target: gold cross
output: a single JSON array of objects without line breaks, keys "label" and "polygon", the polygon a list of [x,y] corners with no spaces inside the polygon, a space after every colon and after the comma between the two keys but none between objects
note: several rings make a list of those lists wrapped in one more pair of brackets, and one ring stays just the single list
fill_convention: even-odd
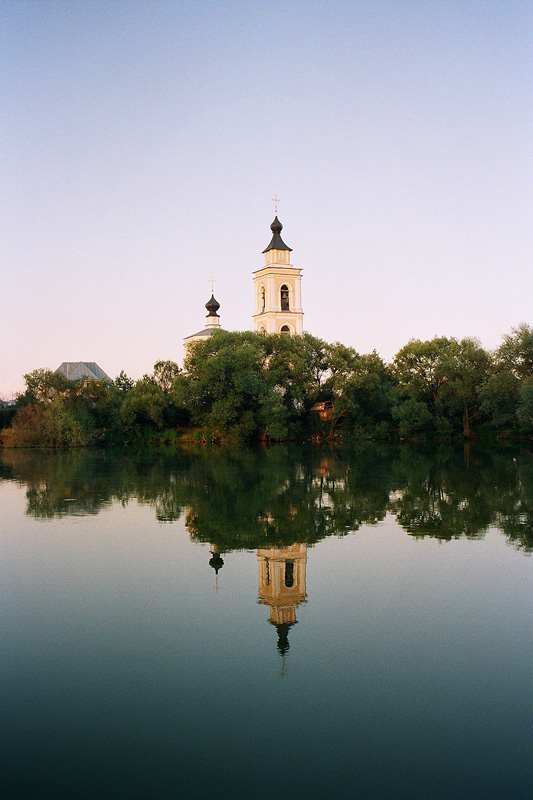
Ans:
[{"label": "gold cross", "polygon": [[273,199],[272,197],[272,200],[275,204],[275,216],[277,216],[278,206],[278,202],[279,204],[280,200],[277,196],[277,193]]},{"label": "gold cross", "polygon": [[214,283],[217,281],[212,277],[213,278],[209,279],[210,283],[211,283],[212,295],[214,295]]}]

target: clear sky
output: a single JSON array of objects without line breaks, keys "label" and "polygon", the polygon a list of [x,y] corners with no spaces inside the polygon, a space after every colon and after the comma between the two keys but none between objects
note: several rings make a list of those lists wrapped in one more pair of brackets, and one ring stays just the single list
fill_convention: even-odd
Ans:
[{"label": "clear sky", "polygon": [[533,322],[532,214],[533,206],[533,6],[530,0],[322,0],[255,1],[3,0],[0,24],[0,266],[0,398],[24,388],[22,375],[38,367],[57,368],[62,361],[96,361],[113,378],[122,369],[137,379],[159,359],[182,360],[182,338],[203,328],[213,274],[223,328],[252,329],[253,297],[252,271],[261,267],[277,193],[284,240],[293,249],[292,264],[303,269],[304,327],[314,335],[368,352],[375,349],[388,361],[411,338],[476,336],[486,348],[494,349],[513,326]]}]

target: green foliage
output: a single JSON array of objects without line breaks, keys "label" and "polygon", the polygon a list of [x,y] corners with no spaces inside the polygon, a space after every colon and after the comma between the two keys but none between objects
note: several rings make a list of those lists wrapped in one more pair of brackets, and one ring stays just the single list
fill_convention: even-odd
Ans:
[{"label": "green foliage", "polygon": [[46,368],[39,368],[30,373],[24,375],[24,379],[26,384],[26,395],[28,400],[34,402],[46,402],[52,399],[53,396],[68,394],[71,387],[71,382],[61,373],[52,371]]},{"label": "green foliage", "polygon": [[158,360],[154,366],[154,381],[161,389],[165,395],[169,395],[173,386],[175,378],[181,374],[181,370],[177,363],[168,360],[166,361]]},{"label": "green foliage", "polygon": [[123,397],[125,397],[134,384],[134,381],[122,370],[116,378],[114,382],[114,385],[119,394]]},{"label": "green foliage", "polygon": [[408,398],[394,407],[392,410],[392,414],[398,426],[399,436],[408,437],[427,432],[433,428],[434,418],[427,405],[423,402],[414,398]]},{"label": "green foliage", "polygon": [[124,431],[130,436],[136,439],[141,438],[142,425],[147,424],[159,430],[163,427],[163,412],[166,402],[164,392],[154,379],[146,375],[134,384],[127,393],[121,405],[120,412],[121,420]]},{"label": "green foliage", "polygon": [[438,417],[441,392],[446,380],[446,375],[443,369],[443,361],[449,354],[450,348],[454,341],[441,336],[428,341],[412,340],[397,353],[392,364],[393,373],[398,385],[400,395],[410,397],[426,403],[432,410]]},{"label": "green foliage", "polygon": [[472,434],[472,423],[480,417],[478,391],[489,373],[491,362],[490,356],[475,339],[458,340],[451,338],[437,337],[429,341],[412,340],[394,356],[393,371],[396,381],[396,395],[400,400],[408,398],[422,404],[418,406],[410,404],[402,411],[400,405],[395,415],[404,431],[416,429],[415,408],[419,409],[422,415],[418,429],[429,428],[427,414],[422,409],[423,404],[435,419],[435,430],[442,436],[462,428],[462,432],[468,439]]},{"label": "green foliage", "polygon": [[511,332],[491,357],[476,340],[436,337],[428,341],[412,340],[397,353],[390,367],[376,353],[362,354],[338,342],[330,344],[308,334],[296,337],[216,330],[212,336],[191,346],[182,371],[174,361],[156,361],[153,372],[135,382],[122,371],[113,382],[81,380],[72,381],[47,369],[38,369],[25,376],[27,388],[2,439],[4,446],[75,446],[92,443],[153,442],[180,441],[179,428],[195,427],[199,442],[279,441],[300,439],[363,440],[386,437],[396,429],[401,437],[437,436],[441,438],[462,435],[466,438],[505,427],[528,436],[532,429],[533,330],[523,324]]},{"label": "green foliage", "polygon": [[505,335],[502,343],[496,352],[495,356],[496,364],[502,369],[512,374],[520,380],[526,378],[533,377],[533,328],[523,323],[516,328],[512,330],[511,334]]},{"label": "green foliage", "polygon": [[358,431],[362,432],[376,430],[375,426],[379,425],[382,432],[390,419],[390,398],[391,380],[388,368],[376,352],[362,356],[354,350],[339,343],[326,346],[326,362],[329,374],[325,381],[323,395],[334,400],[334,410],[330,422],[329,436],[333,435],[334,430],[342,425],[343,431],[347,433]]},{"label": "green foliage", "polygon": [[60,400],[56,399],[47,404],[34,403],[25,405],[17,411],[10,428],[2,432],[2,444],[6,447],[66,447],[85,446],[88,442],[88,437],[81,422],[72,412],[68,410]]},{"label": "green foliage", "polygon": [[444,416],[452,423],[454,418],[460,417],[464,436],[468,439],[472,434],[472,422],[480,417],[478,392],[489,372],[491,365],[490,355],[474,339],[464,339],[458,342],[452,339],[446,353],[442,358],[440,368],[446,378],[441,387],[440,397],[444,408]]},{"label": "green foliage", "polygon": [[516,416],[519,424],[522,429],[527,432],[533,432],[533,378],[528,378],[524,380],[520,393]]},{"label": "green foliage", "polygon": [[489,375],[479,388],[478,393],[481,410],[496,428],[501,428],[514,425],[520,390],[520,380],[512,373],[499,368]]},{"label": "green foliage", "polygon": [[224,331],[217,331],[207,340],[199,342],[190,348],[185,364],[186,376],[178,376],[174,384],[176,400],[184,403],[190,411],[193,424],[205,429],[212,440],[240,442],[264,434],[269,421],[264,416],[269,411],[274,417],[279,430],[284,430],[284,419],[281,397],[276,398],[273,387],[266,374],[265,337],[252,333],[232,333]]}]

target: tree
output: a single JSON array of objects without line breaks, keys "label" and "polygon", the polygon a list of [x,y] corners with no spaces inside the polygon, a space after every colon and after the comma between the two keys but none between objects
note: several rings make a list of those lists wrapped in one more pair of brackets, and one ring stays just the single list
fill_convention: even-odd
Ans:
[{"label": "tree", "polygon": [[509,372],[520,380],[529,377],[533,377],[533,328],[523,323],[506,335],[505,335],[502,343],[495,354],[495,362],[499,368]]},{"label": "tree", "polygon": [[431,425],[433,418],[427,404],[421,401],[411,397],[393,407],[392,414],[398,425],[398,432],[402,437],[420,434],[425,432]]},{"label": "tree", "polygon": [[514,425],[520,392],[520,381],[513,373],[501,368],[497,368],[485,378],[478,390],[478,394],[481,410],[489,419],[494,426],[498,428]]},{"label": "tree", "polygon": [[530,432],[533,431],[533,378],[526,378],[522,383],[516,415],[520,426],[525,430]]},{"label": "tree", "polygon": [[219,440],[242,441],[259,436],[270,436],[282,439],[286,434],[286,417],[281,393],[276,391],[267,369],[268,357],[265,351],[265,337],[252,332],[234,333],[220,330],[215,332],[209,339],[195,343],[190,349],[185,362],[185,375],[177,377],[174,384],[174,396],[177,402],[183,403],[190,411],[193,423],[205,429],[210,437]]},{"label": "tree", "polygon": [[121,405],[120,412],[123,427],[126,433],[138,438],[141,432],[141,426],[150,425],[160,430],[163,425],[163,411],[166,404],[165,396],[162,390],[150,376],[145,375],[139,380],[134,385],[128,392]]},{"label": "tree", "polygon": [[114,385],[115,387],[122,397],[125,397],[128,392],[134,385],[134,381],[122,370],[121,371],[114,381]]},{"label": "tree", "polygon": [[486,352],[476,340],[466,338],[457,343],[453,340],[446,353],[442,356],[440,368],[445,378],[441,387],[440,395],[442,400],[447,407],[448,416],[452,416],[456,410],[461,414],[463,431],[463,435],[467,438],[472,437],[472,419],[479,416],[479,403],[478,392],[488,373],[491,363],[490,355]]},{"label": "tree", "polygon": [[50,401],[53,396],[59,394],[66,394],[70,392],[72,385],[68,378],[62,373],[45,368],[39,368],[23,376],[26,384],[26,399],[30,401],[45,402]]},{"label": "tree", "polygon": [[427,402],[435,416],[439,417],[441,392],[447,378],[443,368],[443,358],[450,355],[450,350],[456,346],[455,340],[442,337],[436,337],[429,341],[411,340],[397,353],[393,361],[393,373],[399,384],[400,394]]},{"label": "tree", "polygon": [[60,397],[50,399],[48,403],[39,402],[30,403],[20,408],[15,415],[11,427],[2,432],[2,444],[7,447],[62,447],[85,446],[89,440],[89,436],[80,421],[72,411],[68,409]]},{"label": "tree", "polygon": [[325,342],[308,334],[295,337],[276,334],[267,336],[261,335],[261,343],[265,356],[264,362],[265,378],[276,393],[282,400],[286,415],[288,430],[291,435],[298,435],[309,418],[310,411],[318,398],[328,373]]},{"label": "tree", "polygon": [[[442,432],[461,421],[463,433],[467,438],[472,435],[471,418],[479,416],[478,399],[478,390],[488,374],[491,363],[490,356],[475,339],[457,340],[453,338],[436,337],[428,341],[412,340],[398,352],[393,363],[393,372],[398,382],[396,392],[400,402],[406,398],[427,404],[435,418],[437,430]],[[403,416],[401,411],[396,412],[396,418],[412,421],[415,407],[411,404]]]},{"label": "tree", "polygon": [[330,438],[343,419],[350,418],[351,427],[363,428],[390,420],[390,406],[388,398],[390,386],[390,377],[386,366],[375,350],[372,354],[361,355],[352,348],[338,343],[326,346],[325,360],[330,374],[324,383],[324,389],[334,401],[334,413],[331,418],[329,434]]},{"label": "tree", "polygon": [[154,379],[156,383],[161,389],[165,395],[169,395],[172,389],[176,377],[181,374],[181,370],[177,363],[169,360],[165,361],[159,360],[154,364]]}]

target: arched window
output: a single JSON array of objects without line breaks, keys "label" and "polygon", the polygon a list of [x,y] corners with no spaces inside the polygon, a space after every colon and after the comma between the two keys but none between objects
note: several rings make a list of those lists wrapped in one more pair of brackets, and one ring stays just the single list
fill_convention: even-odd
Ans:
[{"label": "arched window", "polygon": [[264,286],[262,286],[261,289],[260,300],[261,310],[260,314],[265,312],[266,304],[266,294]]},{"label": "arched window", "polygon": [[294,560],[287,560],[285,563],[285,578],[284,582],[286,587],[291,588],[294,583]]},{"label": "arched window", "polygon": [[280,290],[281,306],[281,311],[290,311],[289,304],[289,290],[287,286],[283,285]]},{"label": "arched window", "polygon": [[286,325],[285,325],[280,329],[280,333],[286,335],[290,335],[290,328]]}]

